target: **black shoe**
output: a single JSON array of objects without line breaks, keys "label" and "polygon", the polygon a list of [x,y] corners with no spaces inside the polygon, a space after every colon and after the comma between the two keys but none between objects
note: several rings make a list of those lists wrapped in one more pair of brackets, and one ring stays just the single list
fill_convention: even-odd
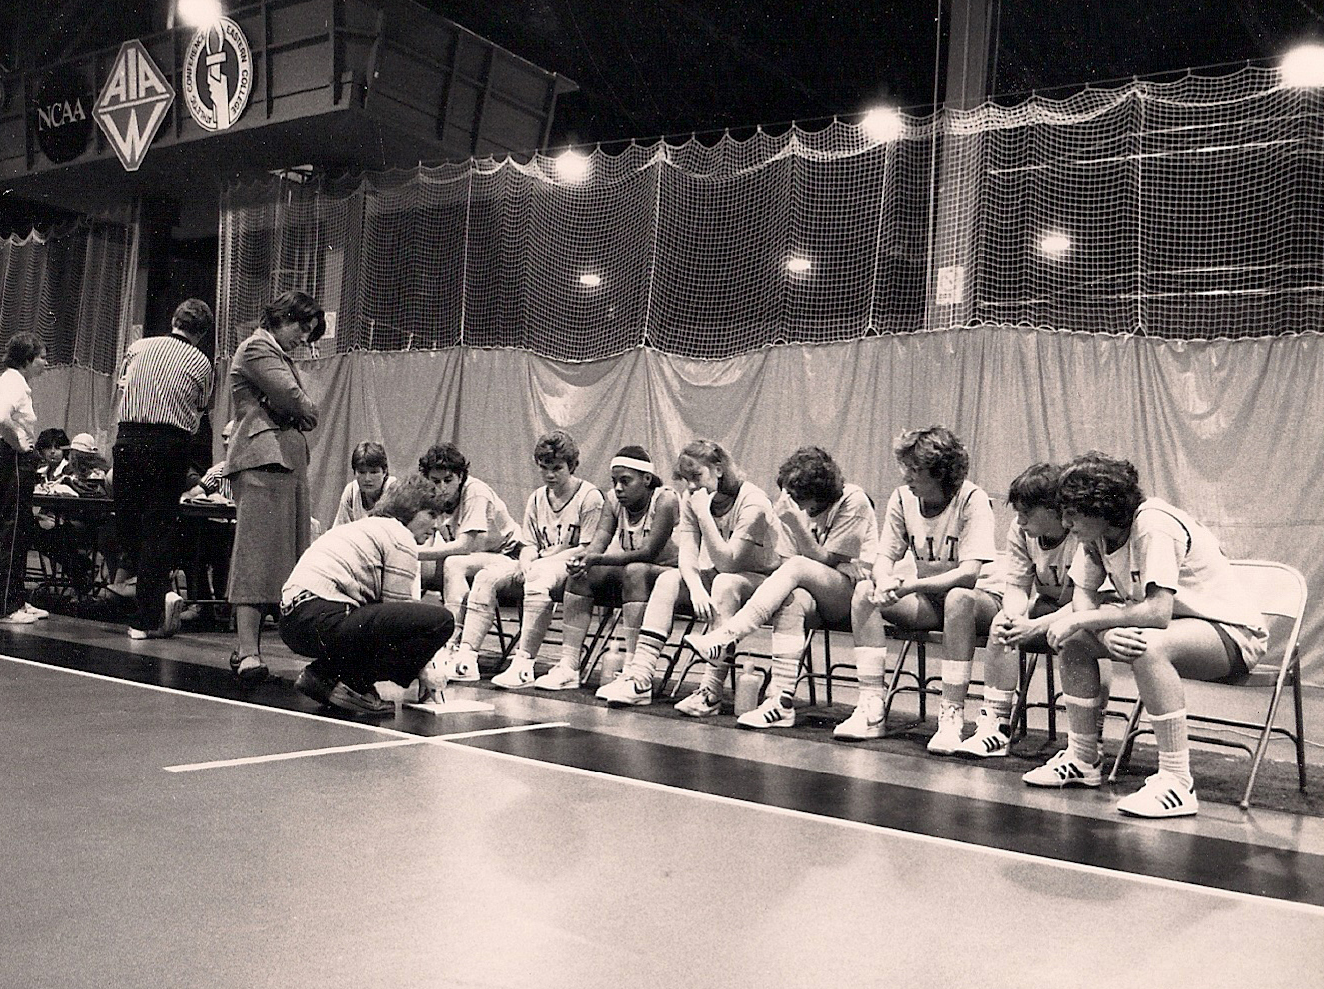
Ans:
[{"label": "black shoe", "polygon": [[299,675],[294,684],[296,690],[306,696],[324,705],[330,704],[330,696],[336,685],[336,681],[321,676],[309,668],[305,668]]},{"label": "black shoe", "polygon": [[343,681],[336,683],[327,698],[326,703],[343,710],[355,713],[376,716],[393,716],[395,712],[394,703],[384,700],[372,693],[361,693],[350,688]]}]

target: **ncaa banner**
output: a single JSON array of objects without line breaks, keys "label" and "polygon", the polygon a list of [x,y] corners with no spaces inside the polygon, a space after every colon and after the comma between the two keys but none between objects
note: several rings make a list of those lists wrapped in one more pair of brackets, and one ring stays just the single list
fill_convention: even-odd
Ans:
[{"label": "ncaa banner", "polygon": [[249,100],[253,83],[253,60],[247,40],[238,24],[229,18],[222,18],[214,26],[200,30],[194,36],[186,52],[182,76],[184,100],[190,114],[199,125],[209,131],[221,131],[229,128],[240,118]]}]

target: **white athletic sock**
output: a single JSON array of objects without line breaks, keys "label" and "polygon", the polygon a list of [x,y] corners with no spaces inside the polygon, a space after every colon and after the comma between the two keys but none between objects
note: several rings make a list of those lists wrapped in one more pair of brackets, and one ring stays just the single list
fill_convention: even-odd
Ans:
[{"label": "white athletic sock", "polygon": [[1159,755],[1159,768],[1178,777],[1189,787],[1193,787],[1193,778],[1190,770],[1186,712],[1185,708],[1162,715],[1150,715],[1150,721]]}]

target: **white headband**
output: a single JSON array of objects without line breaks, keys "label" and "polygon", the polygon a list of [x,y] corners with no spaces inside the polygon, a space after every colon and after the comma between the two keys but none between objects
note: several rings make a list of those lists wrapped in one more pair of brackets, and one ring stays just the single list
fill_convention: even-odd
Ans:
[{"label": "white headband", "polygon": [[625,456],[618,456],[613,458],[610,464],[610,468],[622,467],[648,473],[657,476],[657,472],[652,462]]}]

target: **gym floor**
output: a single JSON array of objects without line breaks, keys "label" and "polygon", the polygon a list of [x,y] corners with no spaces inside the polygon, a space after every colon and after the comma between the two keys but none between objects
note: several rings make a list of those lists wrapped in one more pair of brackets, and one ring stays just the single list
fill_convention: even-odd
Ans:
[{"label": "gym floor", "polygon": [[226,668],[230,637],[205,633],[131,644],[120,625],[55,616],[34,626],[0,630],[0,714],[4,775],[0,985],[19,987],[223,987],[834,986],[1324,986],[1324,819],[1205,801],[1197,819],[1129,821],[1114,814],[1112,791],[1030,791],[1015,774],[914,751],[891,752],[733,730],[731,717],[703,724],[602,708],[574,698],[452,685],[447,697],[491,704],[493,711],[436,715],[408,709],[378,723],[338,717],[296,694],[290,684],[302,665],[270,632],[264,647],[276,678],[244,692]]}]

